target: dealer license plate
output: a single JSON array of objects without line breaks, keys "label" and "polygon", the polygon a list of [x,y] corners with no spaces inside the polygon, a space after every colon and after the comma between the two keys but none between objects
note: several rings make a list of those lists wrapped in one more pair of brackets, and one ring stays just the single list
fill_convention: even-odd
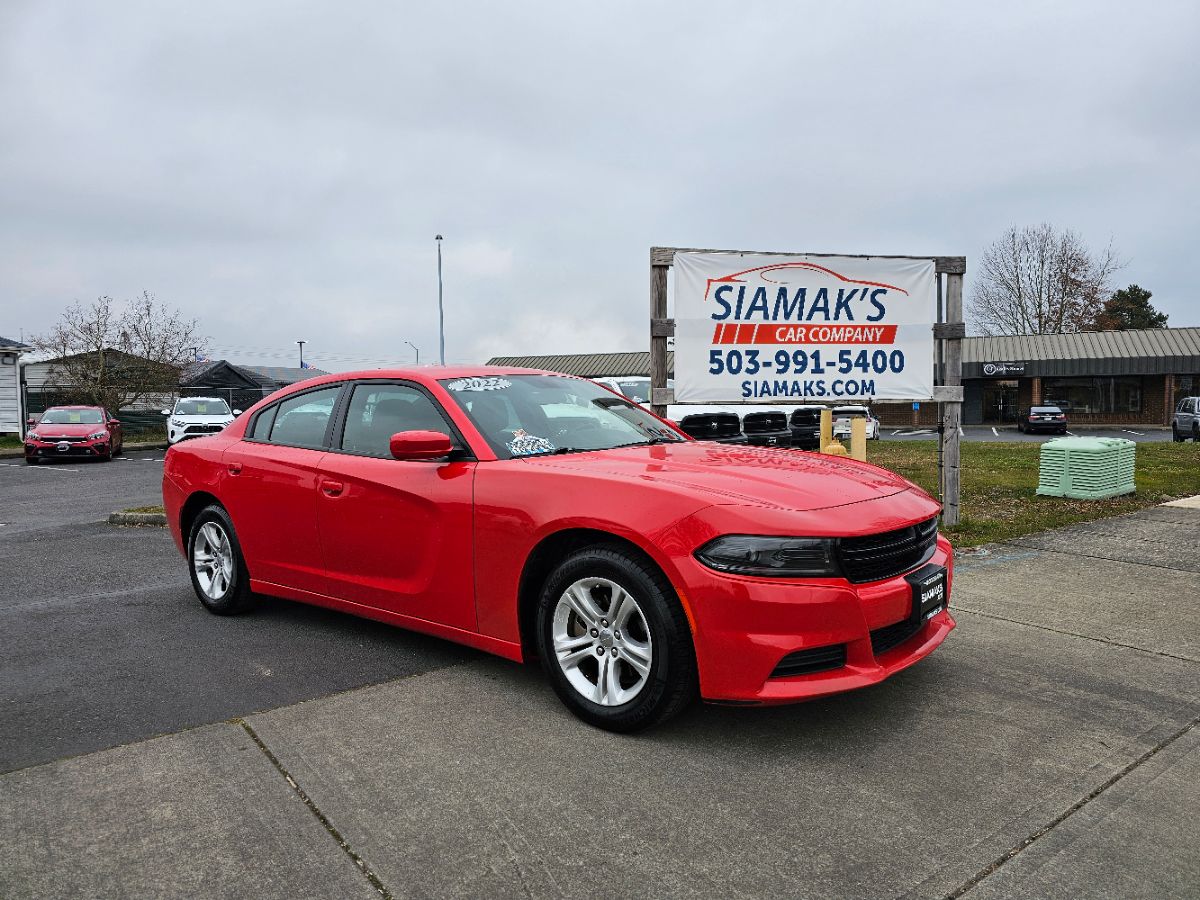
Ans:
[{"label": "dealer license plate", "polygon": [[905,578],[911,586],[913,599],[913,617],[920,621],[927,620],[945,609],[947,604],[946,568],[930,563]]}]

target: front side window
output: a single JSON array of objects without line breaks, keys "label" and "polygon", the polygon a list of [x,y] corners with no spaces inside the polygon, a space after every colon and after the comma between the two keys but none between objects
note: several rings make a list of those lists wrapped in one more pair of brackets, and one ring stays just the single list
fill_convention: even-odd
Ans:
[{"label": "front side window", "polygon": [[187,398],[178,400],[175,407],[174,414],[180,416],[233,416],[230,408],[224,400],[218,399],[210,399],[204,400]]},{"label": "front side window", "polygon": [[285,400],[278,405],[269,439],[271,443],[322,450],[326,431],[336,400],[341,389],[339,385],[328,388],[309,392]]},{"label": "front side window", "polygon": [[422,392],[412,387],[390,384],[360,384],[355,387],[348,409],[340,447],[347,451],[382,457],[390,457],[390,439],[393,434],[409,431],[434,431],[454,437],[451,429],[433,402]]},{"label": "front side window", "polygon": [[640,407],[589,381],[552,375],[509,375],[448,379],[440,382],[480,431],[500,459],[542,454],[611,449],[617,447],[685,440],[678,433]]}]

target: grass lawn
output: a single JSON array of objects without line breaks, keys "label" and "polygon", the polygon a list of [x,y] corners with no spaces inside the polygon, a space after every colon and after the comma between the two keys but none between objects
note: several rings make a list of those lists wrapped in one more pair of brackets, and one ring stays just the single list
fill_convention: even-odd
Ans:
[{"label": "grass lawn", "polygon": [[165,512],[163,505],[153,505],[151,506],[147,506],[131,508],[127,508],[121,511],[127,513],[154,513],[161,514]]},{"label": "grass lawn", "polygon": [[23,442],[17,435],[0,435],[0,449],[19,449],[23,447]]},{"label": "grass lawn", "polygon": [[[1081,500],[1036,496],[1041,445],[1032,443],[961,442],[961,525],[945,531],[956,547],[970,547],[1020,536],[1078,522],[1124,514],[1173,499],[1200,494],[1200,445],[1193,443],[1140,443],[1136,449],[1135,493],[1105,500]],[[882,441],[869,443],[868,461],[906,476],[937,497],[937,442],[896,442]]]}]

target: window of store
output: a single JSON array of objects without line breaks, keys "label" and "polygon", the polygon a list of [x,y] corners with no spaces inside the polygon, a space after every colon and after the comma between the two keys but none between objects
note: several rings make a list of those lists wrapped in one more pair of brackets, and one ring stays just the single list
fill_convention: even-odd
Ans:
[{"label": "window of store", "polygon": [[1188,375],[1178,375],[1174,381],[1174,393],[1171,406],[1172,410],[1177,408],[1180,401],[1185,397],[1200,396],[1200,373]]},{"label": "window of store", "polygon": [[1044,378],[1042,382],[1042,404],[1058,406],[1070,415],[1141,414],[1143,401],[1143,379],[1138,376],[1120,377],[1066,378]]}]

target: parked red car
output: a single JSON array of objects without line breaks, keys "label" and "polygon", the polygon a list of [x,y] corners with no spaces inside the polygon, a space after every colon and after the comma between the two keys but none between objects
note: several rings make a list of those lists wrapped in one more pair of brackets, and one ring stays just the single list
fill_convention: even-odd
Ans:
[{"label": "parked red car", "polygon": [[359,372],[306,380],[263,401],[219,434],[175,445],[166,454],[163,489],[167,518],[200,601],[215,614],[244,610],[256,592],[332,607],[468,644],[518,661],[539,656],[557,694],[584,721],[626,732],[663,720],[695,698],[751,704],[791,702],[877,683],[931,653],[955,625],[948,611],[952,550],[937,531],[938,504],[914,484],[877,467],[844,459],[691,440],[666,422],[590,381],[534,370],[478,367]]},{"label": "parked red car", "polygon": [[30,465],[49,459],[86,457],[108,460],[122,452],[123,440],[120,422],[101,406],[57,406],[47,409],[42,415],[36,425],[27,431],[25,439],[25,462]]}]

